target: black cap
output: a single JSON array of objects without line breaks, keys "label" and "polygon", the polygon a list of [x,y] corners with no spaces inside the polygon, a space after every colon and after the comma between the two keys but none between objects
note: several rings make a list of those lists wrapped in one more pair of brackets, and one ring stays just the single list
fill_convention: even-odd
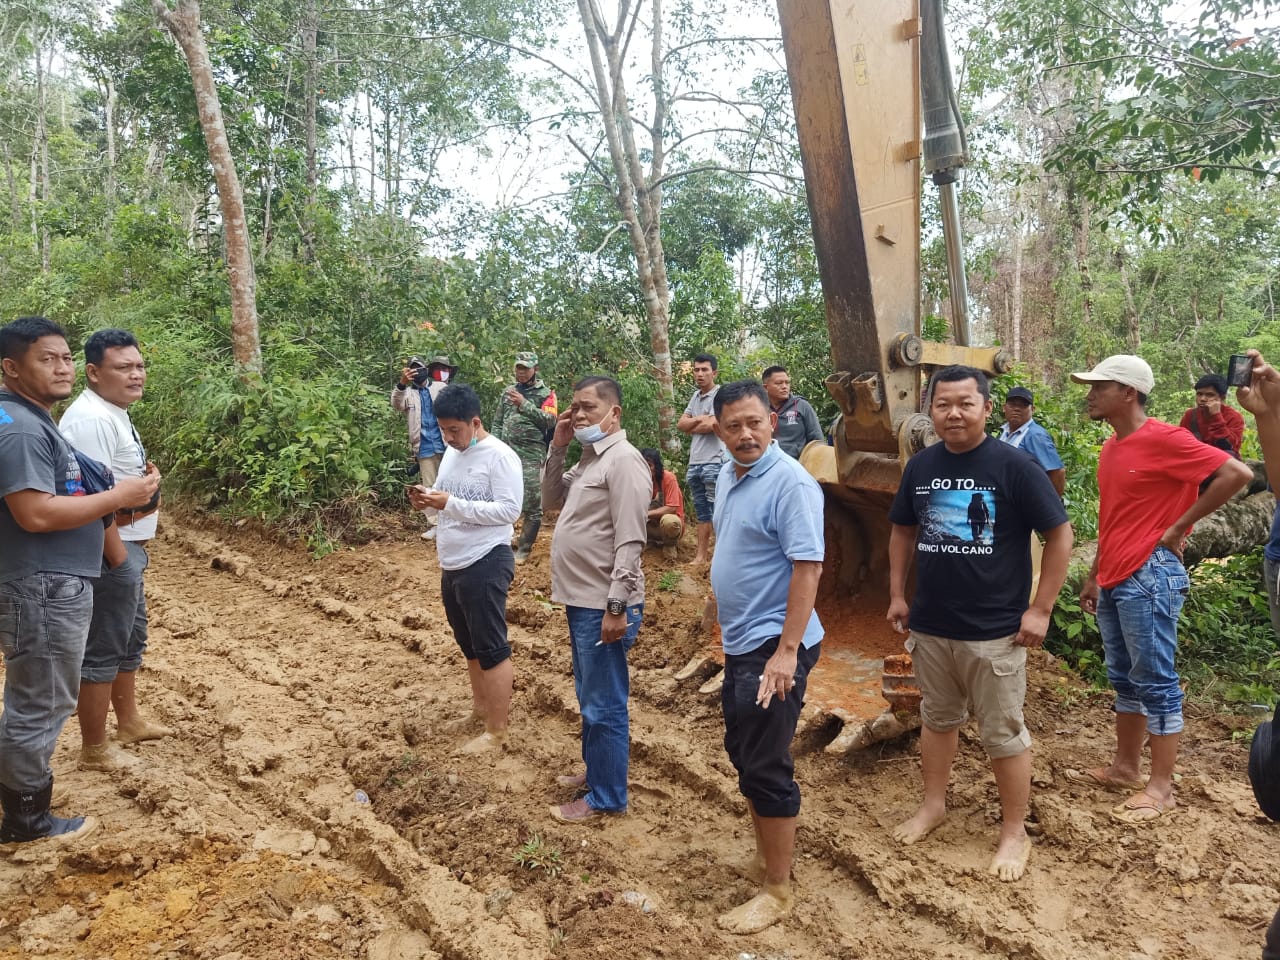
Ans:
[{"label": "black cap", "polygon": [[1016,400],[1020,399],[1025,401],[1029,404],[1034,404],[1033,393],[1025,387],[1019,386],[1015,386],[1009,390],[1006,396],[1006,400]]}]

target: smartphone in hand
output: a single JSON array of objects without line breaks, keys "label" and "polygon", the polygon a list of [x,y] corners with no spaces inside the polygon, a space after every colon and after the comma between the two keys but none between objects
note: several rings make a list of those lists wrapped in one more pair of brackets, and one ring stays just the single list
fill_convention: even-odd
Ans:
[{"label": "smartphone in hand", "polygon": [[1253,361],[1250,356],[1234,354],[1229,357],[1227,380],[1228,387],[1250,386],[1251,381]]}]

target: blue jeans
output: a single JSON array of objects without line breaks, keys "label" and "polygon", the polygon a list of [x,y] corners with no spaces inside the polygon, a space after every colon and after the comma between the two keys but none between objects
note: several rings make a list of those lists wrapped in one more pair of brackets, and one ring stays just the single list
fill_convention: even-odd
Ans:
[{"label": "blue jeans", "polygon": [[629,678],[626,653],[635,643],[642,620],[643,603],[628,607],[626,612],[627,630],[621,641],[598,645],[604,610],[569,606],[565,607],[570,632],[574,681],[582,719],[582,753],[590,790],[586,797],[587,805],[596,810],[616,812],[626,810],[629,754]]},{"label": "blue jeans", "polygon": [[1178,618],[1189,588],[1189,578],[1183,565],[1171,551],[1159,545],[1145,563],[1125,581],[1100,591],[1096,618],[1102,638],[1108,677],[1116,694],[1114,712],[1146,715],[1148,733],[1161,736],[1179,733],[1183,730],[1182,695],[1175,666]]},{"label": "blue jeans", "polygon": [[0,717],[0,783],[12,790],[24,792],[40,790],[52,777],[50,762],[59,733],[77,705],[81,668],[93,605],[93,586],[89,579],[54,573],[39,573],[0,584],[0,648],[5,660],[4,710]]},{"label": "blue jeans", "polygon": [[718,475],[723,461],[718,460],[708,463],[690,464],[686,476],[686,480],[692,496],[697,523],[708,523],[712,521]]},{"label": "blue jeans", "polygon": [[105,571],[93,581],[93,613],[81,671],[81,682],[96,683],[111,683],[119,672],[135,672],[140,668],[147,643],[148,623],[143,584],[144,572],[149,562],[147,552],[140,542],[125,542],[127,560],[116,567]]}]

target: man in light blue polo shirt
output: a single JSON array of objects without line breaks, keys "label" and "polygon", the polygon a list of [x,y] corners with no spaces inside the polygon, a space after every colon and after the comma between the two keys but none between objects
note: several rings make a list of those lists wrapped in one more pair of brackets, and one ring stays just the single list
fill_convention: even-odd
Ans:
[{"label": "man in light blue polo shirt", "polygon": [[1025,387],[1015,386],[1008,391],[1003,409],[1007,422],[1002,425],[998,440],[1023,450],[1033,456],[1045,471],[1060,499],[1065,491],[1065,469],[1052,438],[1046,430],[1033,419],[1034,401],[1032,392]]},{"label": "man in light blue polo shirt", "polygon": [[722,702],[726,729],[725,744],[752,816],[757,846],[749,874],[764,885],[759,895],[717,918],[719,926],[734,933],[753,934],[788,916],[793,904],[790,876],[800,798],[790,748],[801,710],[809,672],[818,659],[823,630],[814,609],[824,553],[823,496],[817,483],[771,439],[777,423],[766,392],[759,381],[745,380],[722,386],[714,399],[715,429],[730,457],[719,473],[713,519],[717,547],[710,569],[725,656]]}]

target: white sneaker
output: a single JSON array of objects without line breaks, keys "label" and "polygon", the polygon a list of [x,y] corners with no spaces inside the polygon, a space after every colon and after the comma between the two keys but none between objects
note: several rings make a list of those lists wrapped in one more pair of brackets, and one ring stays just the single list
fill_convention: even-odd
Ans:
[{"label": "white sneaker", "polygon": [[436,528],[433,526],[421,534],[421,539],[428,541],[434,541],[436,538]]}]

